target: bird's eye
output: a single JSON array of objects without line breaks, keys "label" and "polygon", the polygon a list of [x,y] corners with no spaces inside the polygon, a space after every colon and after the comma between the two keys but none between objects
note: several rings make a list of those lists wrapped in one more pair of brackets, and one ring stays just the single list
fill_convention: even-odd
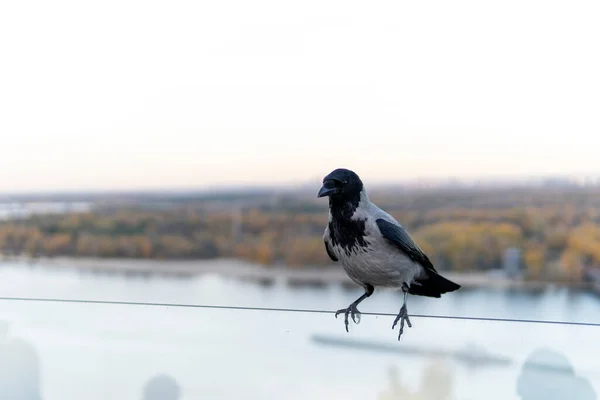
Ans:
[{"label": "bird's eye", "polygon": [[333,187],[340,189],[348,182],[336,179],[330,179],[324,182],[325,187],[330,188],[335,188]]}]

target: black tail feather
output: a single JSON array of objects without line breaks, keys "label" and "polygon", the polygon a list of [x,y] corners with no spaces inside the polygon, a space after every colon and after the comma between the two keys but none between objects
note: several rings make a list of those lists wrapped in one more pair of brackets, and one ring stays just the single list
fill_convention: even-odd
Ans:
[{"label": "black tail feather", "polygon": [[443,277],[433,270],[427,269],[427,277],[418,280],[410,286],[409,291],[410,294],[437,298],[441,297],[441,294],[458,290],[461,286]]}]

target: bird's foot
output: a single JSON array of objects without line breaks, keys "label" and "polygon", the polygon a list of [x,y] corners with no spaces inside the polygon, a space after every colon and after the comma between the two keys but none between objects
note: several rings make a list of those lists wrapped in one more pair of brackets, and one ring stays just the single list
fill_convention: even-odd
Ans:
[{"label": "bird's foot", "polygon": [[412,327],[412,325],[409,318],[406,305],[404,304],[400,310],[399,314],[396,317],[392,326],[392,329],[394,329],[399,320],[400,322],[400,327],[399,331],[398,340],[399,341],[401,336],[403,333],[404,326],[405,320],[408,326],[408,327]]},{"label": "bird's foot", "polygon": [[349,327],[349,315],[350,315],[353,321],[357,324],[360,322],[360,318],[361,314],[357,308],[356,304],[352,304],[347,308],[338,310],[335,314],[336,319],[339,314],[344,313],[345,317],[345,323],[346,331],[349,332],[348,325]]}]

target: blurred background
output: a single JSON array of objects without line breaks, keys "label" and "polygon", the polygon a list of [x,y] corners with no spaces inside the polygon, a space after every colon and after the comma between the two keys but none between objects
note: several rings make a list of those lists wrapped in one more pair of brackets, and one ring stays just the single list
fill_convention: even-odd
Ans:
[{"label": "blurred background", "polygon": [[[600,331],[600,117],[600,6],[596,1],[410,2],[305,1],[300,3],[269,1],[174,2],[106,1],[98,4],[59,0],[0,3],[0,394],[0,399],[198,399],[202,398],[305,399],[595,399],[600,390],[600,367],[594,352]],[[363,292],[326,255],[322,237],[327,219],[327,200],[315,198],[323,177],[339,166],[358,172],[372,200],[402,223],[443,274],[464,287],[439,299],[410,297],[409,308],[413,323],[399,343],[391,325],[403,299],[396,291],[380,291],[360,305],[364,318],[346,334],[342,321],[329,313],[346,306]],[[460,319],[456,317],[553,321],[546,324]],[[305,312],[229,309],[225,307],[309,310]],[[122,303],[62,303],[55,300]]]}]

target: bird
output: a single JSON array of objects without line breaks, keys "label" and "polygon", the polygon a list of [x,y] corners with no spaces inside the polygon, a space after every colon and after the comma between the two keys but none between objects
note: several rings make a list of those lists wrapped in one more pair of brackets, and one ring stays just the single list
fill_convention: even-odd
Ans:
[{"label": "bird", "polygon": [[371,202],[361,179],[354,171],[339,167],[324,177],[322,186],[318,192],[317,198],[328,197],[329,201],[328,221],[323,236],[325,250],[330,259],[341,264],[349,278],[366,291],[346,308],[337,310],[335,317],[343,313],[345,317],[345,326],[348,333],[349,315],[358,325],[361,314],[357,307],[361,302],[372,295],[376,288],[386,288],[401,289],[404,295],[403,304],[392,325],[392,331],[400,320],[398,342],[402,336],[405,322],[412,328],[407,309],[407,294],[437,298],[443,294],[458,290],[461,286],[440,275],[429,258],[415,242],[407,231],[394,217]]}]

